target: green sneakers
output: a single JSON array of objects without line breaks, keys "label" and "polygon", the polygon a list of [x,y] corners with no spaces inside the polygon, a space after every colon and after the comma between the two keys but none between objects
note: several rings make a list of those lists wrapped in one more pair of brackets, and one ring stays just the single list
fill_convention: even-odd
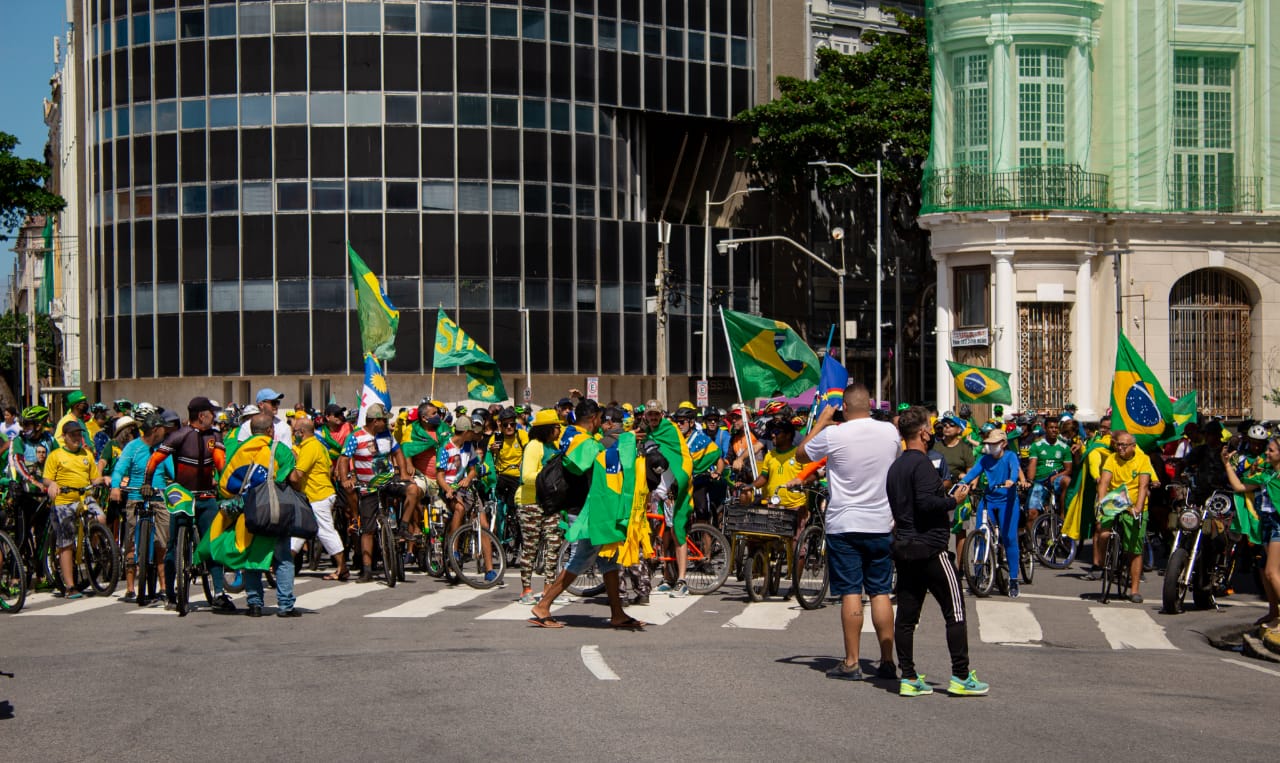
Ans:
[{"label": "green sneakers", "polygon": [[924,681],[925,676],[921,674],[914,679],[903,678],[900,680],[899,695],[905,697],[915,697],[929,695],[933,693],[933,688]]},{"label": "green sneakers", "polygon": [[989,690],[989,684],[978,680],[974,671],[970,671],[966,679],[962,680],[957,677],[953,676],[950,681],[948,688],[948,693],[954,696],[983,696],[988,694]]}]

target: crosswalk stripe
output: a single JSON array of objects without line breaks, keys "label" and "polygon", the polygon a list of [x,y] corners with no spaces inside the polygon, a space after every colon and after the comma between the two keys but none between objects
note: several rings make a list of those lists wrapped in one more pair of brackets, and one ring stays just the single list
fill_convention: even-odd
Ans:
[{"label": "crosswalk stripe", "polygon": [[68,601],[57,605],[30,610],[25,609],[15,615],[19,617],[28,616],[66,616],[111,606],[119,601],[118,598],[97,596]]},{"label": "crosswalk stripe", "polygon": [[[531,605],[523,604],[517,601],[500,608],[483,613],[474,619],[479,620],[525,621],[531,617]],[[553,604],[549,611],[554,614],[569,604]]]},{"label": "crosswalk stripe", "polygon": [[698,602],[699,597],[690,595],[682,598],[672,598],[659,594],[653,598],[649,606],[636,608],[642,616],[638,617],[650,625],[661,625],[666,624]]},{"label": "crosswalk stripe", "polygon": [[1178,649],[1166,637],[1164,627],[1157,624],[1147,612],[1137,609],[1131,609],[1104,607],[1091,607],[1089,611],[1113,649]]},{"label": "crosswalk stripe", "polygon": [[1038,621],[1032,612],[1030,604],[1013,602],[998,602],[980,599],[976,603],[980,638],[983,642],[1004,644],[1037,645],[1043,641],[1043,634]]},{"label": "crosswalk stripe", "polygon": [[386,610],[365,615],[371,618],[425,618],[440,613],[446,608],[458,606],[491,592],[495,589],[478,589],[462,586],[443,589],[419,597]]},{"label": "crosswalk stripe", "polygon": [[768,630],[785,630],[790,623],[799,616],[802,610],[798,604],[790,601],[767,601],[749,603],[744,611],[727,622],[721,627]]},{"label": "crosswalk stripe", "polygon": [[295,607],[305,610],[319,610],[346,600],[362,596],[374,591],[390,590],[382,584],[367,584],[341,583],[303,594],[297,597]]}]

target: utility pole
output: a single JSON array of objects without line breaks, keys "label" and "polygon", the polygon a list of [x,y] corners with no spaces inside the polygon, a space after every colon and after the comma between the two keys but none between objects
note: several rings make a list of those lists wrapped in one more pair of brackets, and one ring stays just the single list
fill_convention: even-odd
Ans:
[{"label": "utility pole", "polygon": [[666,249],[670,239],[671,224],[661,220],[658,223],[658,236],[657,273],[655,279],[657,305],[656,306],[657,344],[656,352],[657,378],[655,398],[662,402],[664,406],[668,404],[667,395],[668,375],[667,318]]},{"label": "utility pole", "polygon": [[36,320],[37,316],[36,304],[35,269],[36,255],[30,246],[27,250],[28,284],[28,365],[27,380],[30,386],[30,395],[29,399],[31,406],[39,403],[39,380],[37,358]]}]

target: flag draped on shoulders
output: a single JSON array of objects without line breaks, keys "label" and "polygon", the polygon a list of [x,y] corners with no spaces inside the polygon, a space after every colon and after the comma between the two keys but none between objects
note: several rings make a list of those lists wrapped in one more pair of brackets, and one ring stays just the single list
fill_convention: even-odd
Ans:
[{"label": "flag draped on shoulders", "polygon": [[[670,419],[662,419],[657,428],[647,436],[658,444],[662,454],[669,464],[669,470],[674,480],[671,496],[674,501],[674,510],[677,515],[689,513],[691,502],[690,478],[693,472],[693,460],[687,443],[677,427]],[[682,543],[684,528],[676,528],[677,540]]]},{"label": "flag draped on shoulders", "polygon": [[1140,449],[1147,450],[1165,435],[1166,429],[1172,425],[1174,418],[1173,406],[1158,379],[1123,333],[1119,337],[1111,394],[1112,430],[1125,430],[1134,437]]},{"label": "flag draped on shoulders", "polygon": [[229,569],[265,571],[271,568],[273,552],[276,541],[274,537],[256,536],[246,529],[244,514],[221,509],[214,518],[208,531],[201,539],[195,550],[195,556],[198,561],[219,564]]},{"label": "flag draped on shoulders", "polygon": [[373,355],[384,360],[393,359],[395,354],[394,343],[398,327],[399,313],[390,303],[377,278],[348,241],[347,248],[355,294],[355,299],[364,353]]},{"label": "flag draped on shoulders", "polygon": [[1013,404],[1009,381],[1009,373],[992,368],[973,366],[947,361],[948,366],[953,376],[957,392],[959,402],[972,403]]},{"label": "flag draped on shoulders", "polygon": [[702,474],[713,468],[722,456],[718,447],[704,431],[694,429],[687,442],[692,462],[691,473],[695,475]]},{"label": "flag draped on shoulders", "polygon": [[433,367],[440,368],[462,367],[467,376],[468,398],[488,402],[502,402],[508,398],[498,367],[494,360],[442,310],[438,309]]},{"label": "flag draped on shoulders", "polygon": [[783,395],[794,396],[813,388],[819,382],[819,362],[815,353],[787,323],[767,318],[722,309],[721,313],[740,395],[745,399]]},{"label": "flag draped on shoulders", "polygon": [[611,447],[596,446],[587,503],[565,537],[572,542],[586,537],[593,546],[601,546],[600,555],[616,556],[620,544],[626,541],[628,534],[627,529],[631,518],[636,480],[637,449],[635,435],[628,432],[621,435]]},{"label": "flag draped on shoulders", "polygon": [[401,450],[406,458],[412,458],[426,451],[439,448],[452,434],[451,428],[441,420],[437,432],[431,434],[419,419],[413,422],[410,432],[410,437],[408,441],[402,444]]}]

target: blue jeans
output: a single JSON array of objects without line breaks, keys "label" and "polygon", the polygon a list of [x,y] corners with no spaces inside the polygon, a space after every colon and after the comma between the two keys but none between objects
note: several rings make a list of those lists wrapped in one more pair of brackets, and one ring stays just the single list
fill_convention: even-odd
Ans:
[{"label": "blue jeans", "polygon": [[[219,510],[216,499],[209,498],[195,500],[195,519],[200,539],[206,536]],[[175,592],[175,559],[178,519],[178,515],[170,514],[169,535],[170,541],[165,558],[166,591]],[[209,571],[215,596],[222,595],[224,591],[224,568],[220,565],[210,564]]]},{"label": "blue jeans", "polygon": [[[292,609],[295,603],[294,588],[294,559],[291,550],[289,537],[282,537],[277,539],[273,554],[272,570],[276,581],[276,592],[279,611],[286,612]],[[244,570],[242,574],[248,605],[262,607],[264,602],[264,589],[261,571]]]},{"label": "blue jeans", "polygon": [[978,525],[981,528],[989,518],[995,520],[1000,536],[1000,542],[1005,550],[1010,580],[1017,582],[1020,569],[1020,550],[1018,540],[1021,518],[1019,502],[1015,499],[1010,501],[993,504],[985,502]]}]

